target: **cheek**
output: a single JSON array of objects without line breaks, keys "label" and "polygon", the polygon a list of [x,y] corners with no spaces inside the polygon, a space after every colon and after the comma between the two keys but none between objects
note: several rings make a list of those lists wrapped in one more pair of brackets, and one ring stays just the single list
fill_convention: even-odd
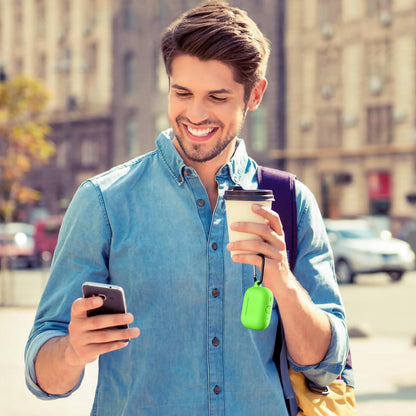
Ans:
[{"label": "cheek", "polygon": [[167,111],[169,120],[175,120],[178,115],[180,110],[179,109],[177,103],[174,102],[174,100],[170,99],[169,98]]}]

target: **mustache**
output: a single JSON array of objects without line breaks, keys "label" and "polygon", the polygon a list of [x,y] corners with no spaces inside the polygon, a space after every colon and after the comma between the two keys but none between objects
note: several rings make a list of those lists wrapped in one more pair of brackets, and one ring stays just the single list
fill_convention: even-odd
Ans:
[{"label": "mustache", "polygon": [[224,127],[223,123],[217,120],[206,119],[202,121],[197,123],[193,122],[189,119],[183,116],[179,116],[175,119],[178,124],[182,123],[184,124],[188,124],[192,126],[200,127],[206,125],[218,127],[220,128]]}]

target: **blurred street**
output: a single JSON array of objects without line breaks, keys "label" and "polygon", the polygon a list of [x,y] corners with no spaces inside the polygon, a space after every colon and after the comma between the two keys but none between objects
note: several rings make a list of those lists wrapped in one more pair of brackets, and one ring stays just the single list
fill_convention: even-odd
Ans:
[{"label": "blurred street", "polygon": [[[356,285],[343,285],[341,289],[348,316],[349,330],[367,335],[367,337],[351,338],[351,347],[357,387],[356,393],[359,409],[359,416],[416,416],[416,347],[413,343],[416,336],[416,303],[414,299],[416,291],[416,272],[412,272],[404,276],[403,282],[391,283],[386,275],[358,276]],[[57,416],[88,416],[92,404],[96,380],[97,366],[93,364],[88,367],[84,381],[80,389],[69,398],[55,401],[41,401],[32,396],[26,388],[24,382],[23,354],[27,336],[32,324],[38,300],[47,277],[47,271],[35,270],[31,271],[19,270],[11,273],[7,283],[12,289],[12,295],[8,302],[14,306],[0,307],[0,372],[0,415],[11,416]]]}]

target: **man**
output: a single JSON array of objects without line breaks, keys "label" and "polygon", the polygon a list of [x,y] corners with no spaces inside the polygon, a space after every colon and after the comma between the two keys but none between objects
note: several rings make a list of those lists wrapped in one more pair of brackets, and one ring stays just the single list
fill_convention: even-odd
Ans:
[{"label": "man", "polygon": [[[278,319],[283,321],[291,366],[319,384],[324,385],[336,378],[344,366],[348,345],[343,308],[334,276],[332,259],[321,216],[312,195],[302,183],[297,182],[298,236],[298,255],[294,275],[289,269],[282,227],[277,213],[254,205],[253,209],[267,220],[267,224],[235,223],[233,229],[261,236],[261,240],[250,240],[227,244],[227,229],[223,194],[228,187],[237,184],[249,189],[257,189],[256,164],[246,153],[244,142],[237,137],[248,111],[254,111],[260,103],[267,85],[265,74],[270,44],[245,12],[216,1],[205,3],[184,15],[169,27],[162,38],[162,50],[169,79],[169,120],[172,129],[161,133],[156,142],[156,150],[85,182],[76,193],[64,220],[49,279],[26,350],[28,387],[40,398],[53,398],[67,396],[80,384],[85,366],[99,357],[99,378],[92,415],[223,415],[288,414],[277,371],[272,359]],[[265,255],[264,285],[271,289],[275,299],[271,323],[265,331],[247,330],[240,321],[243,294],[253,283],[253,265],[262,266],[258,252]],[[81,284],[87,280],[115,284],[124,287],[129,314],[87,317],[87,311],[101,305],[101,298],[79,299]],[[111,329],[114,325],[132,324],[134,317],[141,328]],[[243,249],[253,254],[229,254],[234,249]]]}]

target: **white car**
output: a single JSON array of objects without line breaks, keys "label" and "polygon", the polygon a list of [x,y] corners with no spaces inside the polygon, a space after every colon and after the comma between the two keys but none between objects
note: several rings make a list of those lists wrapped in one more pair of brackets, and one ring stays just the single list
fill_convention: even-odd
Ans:
[{"label": "white car", "polygon": [[30,224],[17,222],[12,222],[7,224],[0,224],[0,261],[3,256],[7,256],[8,265],[11,267],[34,267],[36,264],[35,248],[33,234],[34,236],[34,226]]},{"label": "white car", "polygon": [[415,268],[415,254],[407,242],[391,237],[391,233],[387,231],[379,233],[365,220],[332,220],[326,219],[325,223],[334,256],[336,276],[339,283],[354,283],[354,279],[357,274],[387,272],[392,281],[399,281],[405,272]]}]

